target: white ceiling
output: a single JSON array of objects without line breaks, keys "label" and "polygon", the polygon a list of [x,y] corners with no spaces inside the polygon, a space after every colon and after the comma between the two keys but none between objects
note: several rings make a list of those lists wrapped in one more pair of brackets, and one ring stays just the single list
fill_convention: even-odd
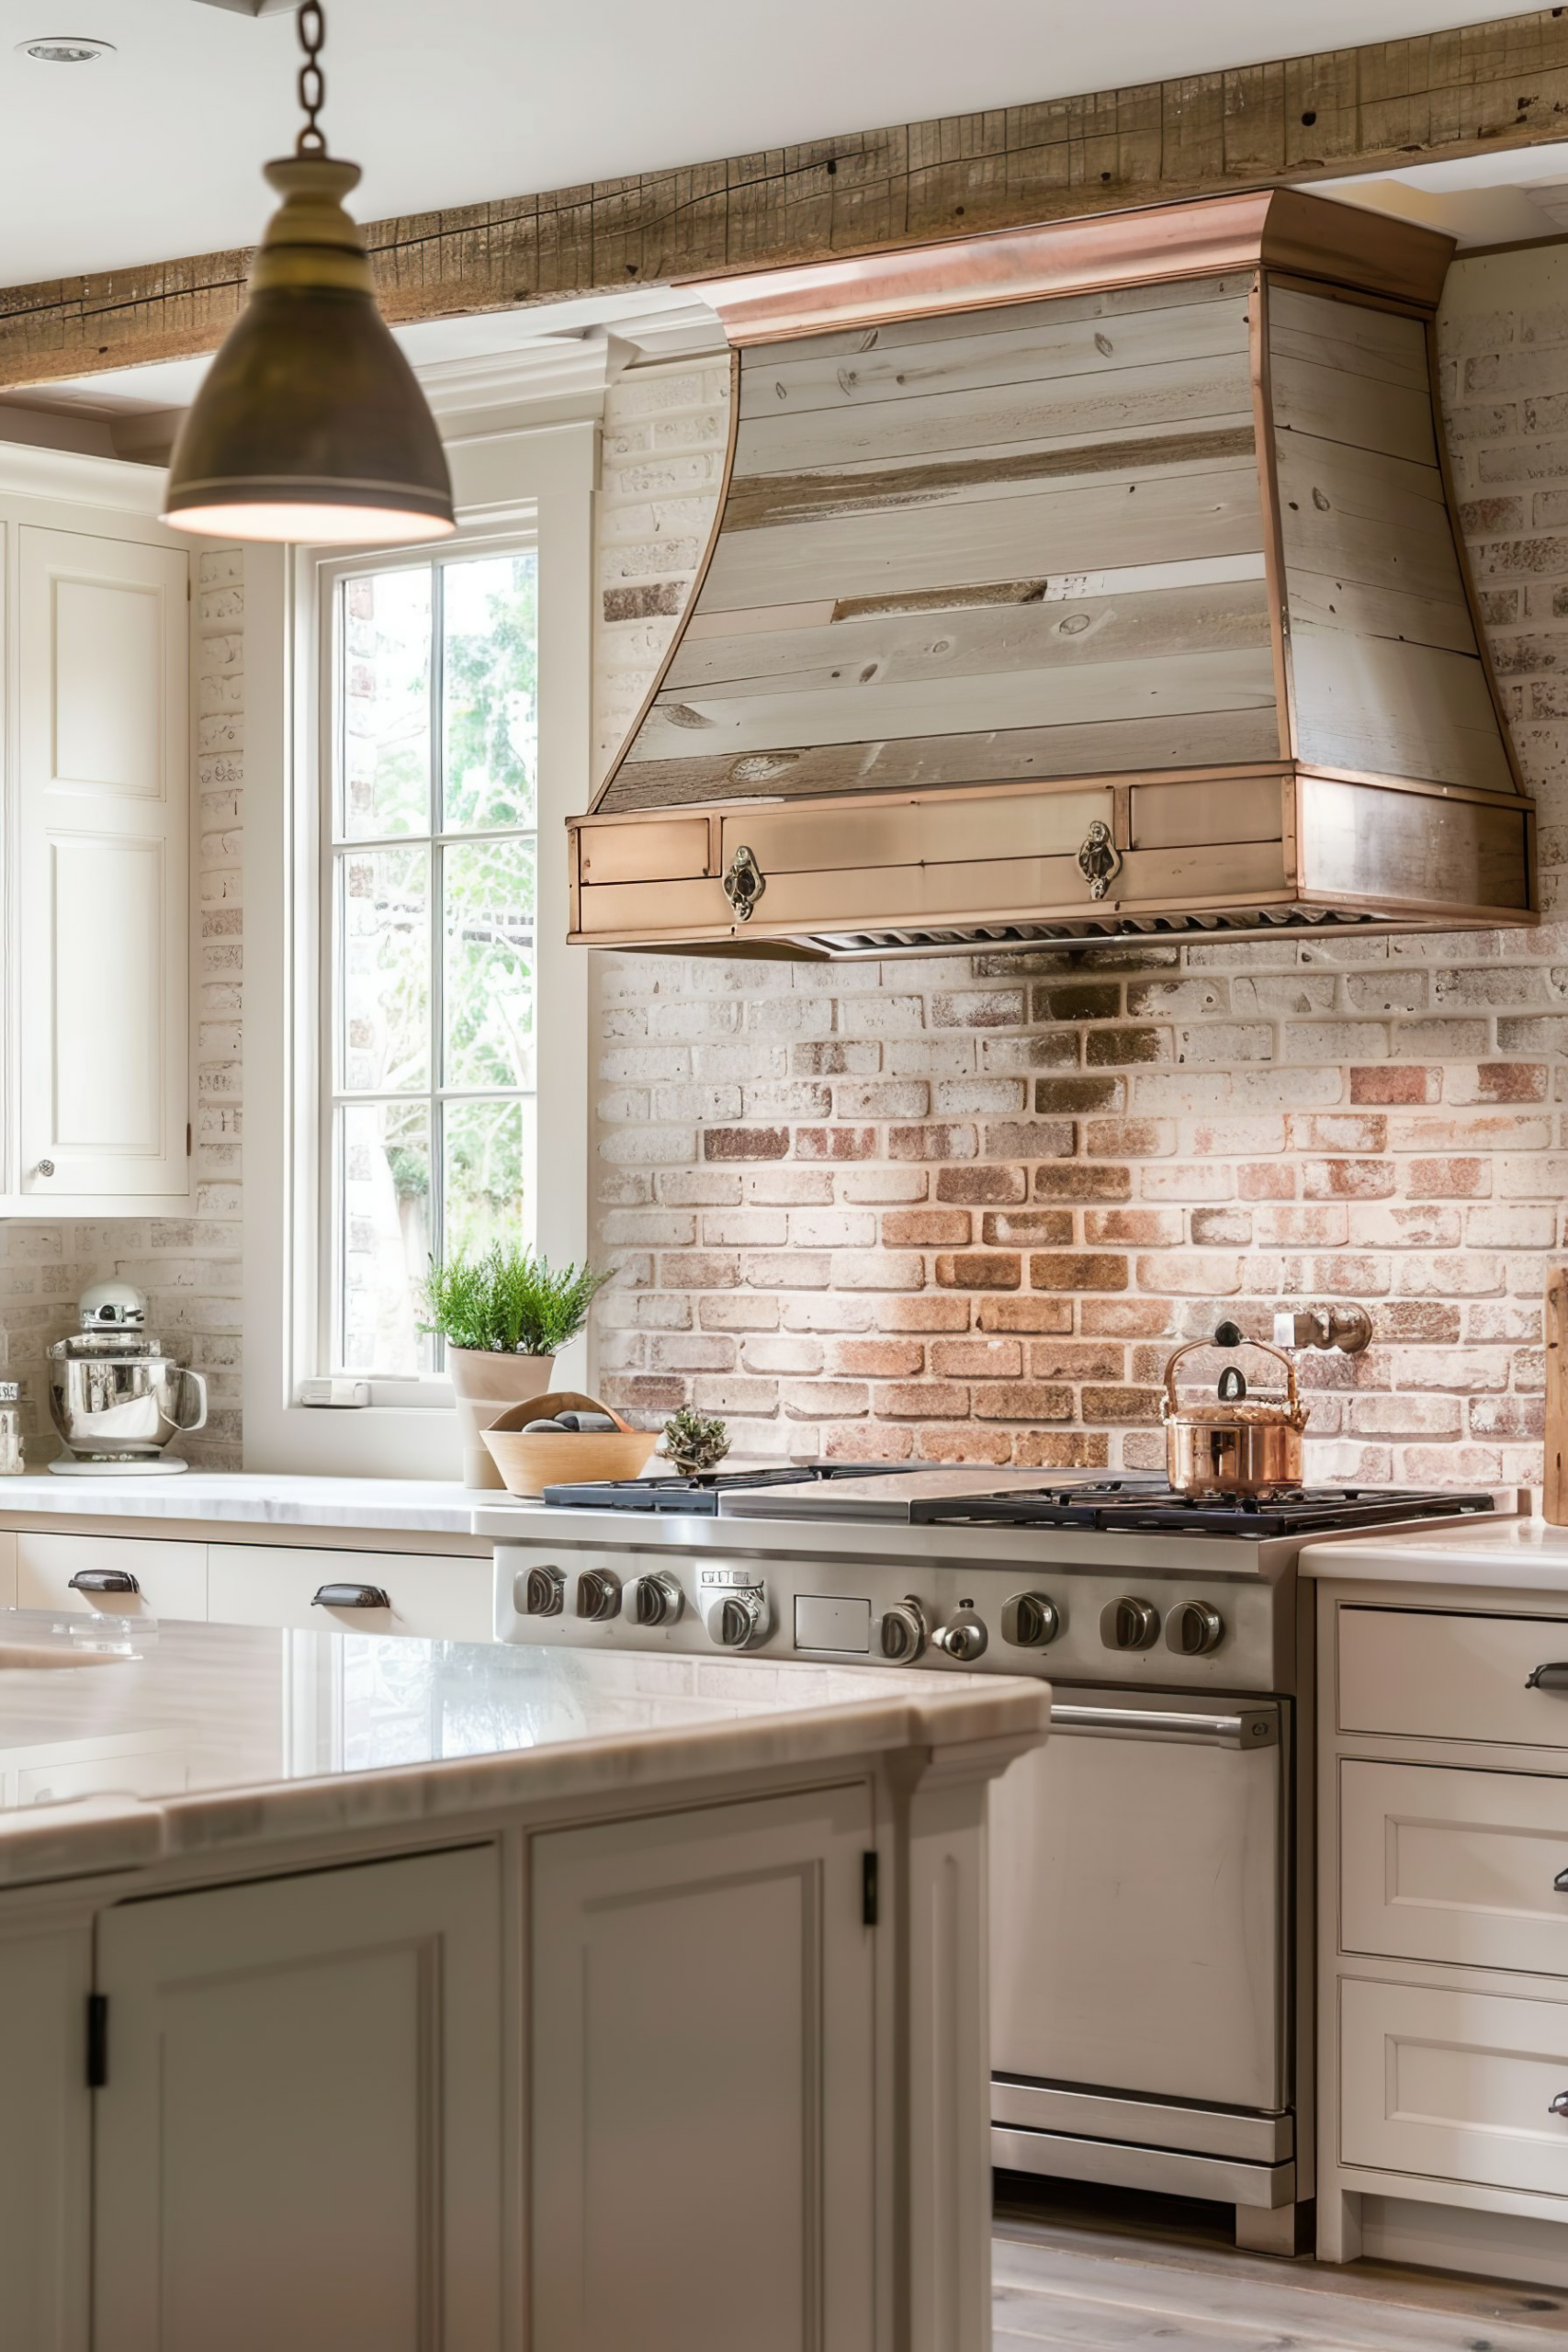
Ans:
[{"label": "white ceiling", "polygon": [[[325,125],[333,146],[367,165],[356,209],[367,219],[551,188],[897,122],[1111,87],[1127,82],[1435,30],[1510,12],[1478,0],[1106,0],[1089,7],[1057,0],[330,0]],[[251,17],[188,0],[0,0],[0,287],[254,243],[267,207],[258,164],[293,145],[297,37],[292,16]],[[53,32],[115,41],[116,56],[81,67],[43,64],[17,53],[15,43]]]}]

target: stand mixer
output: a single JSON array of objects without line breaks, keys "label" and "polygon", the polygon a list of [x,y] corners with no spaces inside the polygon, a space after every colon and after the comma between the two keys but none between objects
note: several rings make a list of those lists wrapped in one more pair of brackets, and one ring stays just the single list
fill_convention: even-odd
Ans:
[{"label": "stand mixer", "polygon": [[145,1329],[146,1299],[132,1284],[116,1280],[92,1285],[78,1302],[79,1329],[48,1349],[50,1415],[65,1450],[48,1467],[58,1476],[169,1475],[186,1471],[186,1461],[164,1451],[175,1435],[201,1430],[207,1419],[207,1387],[202,1375],[180,1364]]}]

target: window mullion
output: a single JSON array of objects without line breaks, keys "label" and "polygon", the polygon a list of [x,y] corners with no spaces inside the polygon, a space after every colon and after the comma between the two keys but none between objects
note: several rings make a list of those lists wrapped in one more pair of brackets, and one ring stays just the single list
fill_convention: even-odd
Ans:
[{"label": "window mullion", "polygon": [[[432,565],[431,740],[430,766],[431,788],[429,853],[431,927],[429,998],[431,1012],[429,1125],[430,1144],[430,1249],[436,1257],[445,1257],[445,1148],[443,1091],[445,1078],[445,850],[444,843],[446,774],[444,568],[438,562]],[[445,1343],[437,1334],[432,1345],[435,1370],[445,1369]]]}]

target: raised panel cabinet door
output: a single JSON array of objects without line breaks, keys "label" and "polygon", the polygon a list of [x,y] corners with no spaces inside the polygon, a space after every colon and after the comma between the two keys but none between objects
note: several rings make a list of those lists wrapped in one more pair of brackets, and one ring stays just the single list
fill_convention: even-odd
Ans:
[{"label": "raised panel cabinet door", "polygon": [[1553,2110],[1553,2100],[1568,2092],[1568,2004],[1351,1979],[1340,1984],[1340,2156],[1347,2166],[1553,2196],[1568,2201],[1568,2119]]},{"label": "raised panel cabinet door", "polygon": [[91,2116],[85,2065],[86,2002],[91,1978],[91,1936],[86,1925],[17,1935],[0,1941],[0,2344],[8,2352],[88,2352],[88,2232]]},{"label": "raised panel cabinet door", "polygon": [[871,1843],[869,1792],[861,1784],[538,1836],[531,1860],[531,2352],[868,2352],[875,2335],[874,1930],[863,1921],[863,1854]]},{"label": "raised panel cabinet door", "polygon": [[188,1193],[188,559],[183,549],[24,526],[19,534],[19,777],[17,837],[20,1190],[32,1196],[116,1201]]},{"label": "raised panel cabinet door", "polygon": [[1346,1759],[1340,1765],[1341,1943],[1345,1951],[1568,1978],[1568,1777],[1396,1765]]},{"label": "raised panel cabinet door", "polygon": [[107,1998],[107,2084],[98,2091],[95,2137],[94,2352],[501,2352],[502,2050],[499,1856],[479,1847],[125,1905],[100,1918],[96,1984]]}]

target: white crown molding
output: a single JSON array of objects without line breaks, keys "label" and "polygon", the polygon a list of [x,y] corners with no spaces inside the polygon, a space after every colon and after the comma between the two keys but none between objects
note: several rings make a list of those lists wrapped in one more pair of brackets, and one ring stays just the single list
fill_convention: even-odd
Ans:
[{"label": "white crown molding", "polygon": [[546,334],[509,349],[415,364],[415,372],[434,413],[442,420],[499,412],[540,401],[598,401],[626,368],[702,356],[722,356],[728,349],[720,324],[707,305],[677,296],[669,302],[613,325],[592,325]]},{"label": "white crown molding", "polygon": [[442,421],[540,401],[600,397],[632,356],[631,348],[614,336],[587,331],[558,337],[548,336],[513,350],[429,363],[414,370],[433,413]]},{"label": "white crown molding", "polygon": [[22,443],[0,441],[0,488],[14,494],[80,503],[155,518],[162,514],[166,479],[164,468]]}]

